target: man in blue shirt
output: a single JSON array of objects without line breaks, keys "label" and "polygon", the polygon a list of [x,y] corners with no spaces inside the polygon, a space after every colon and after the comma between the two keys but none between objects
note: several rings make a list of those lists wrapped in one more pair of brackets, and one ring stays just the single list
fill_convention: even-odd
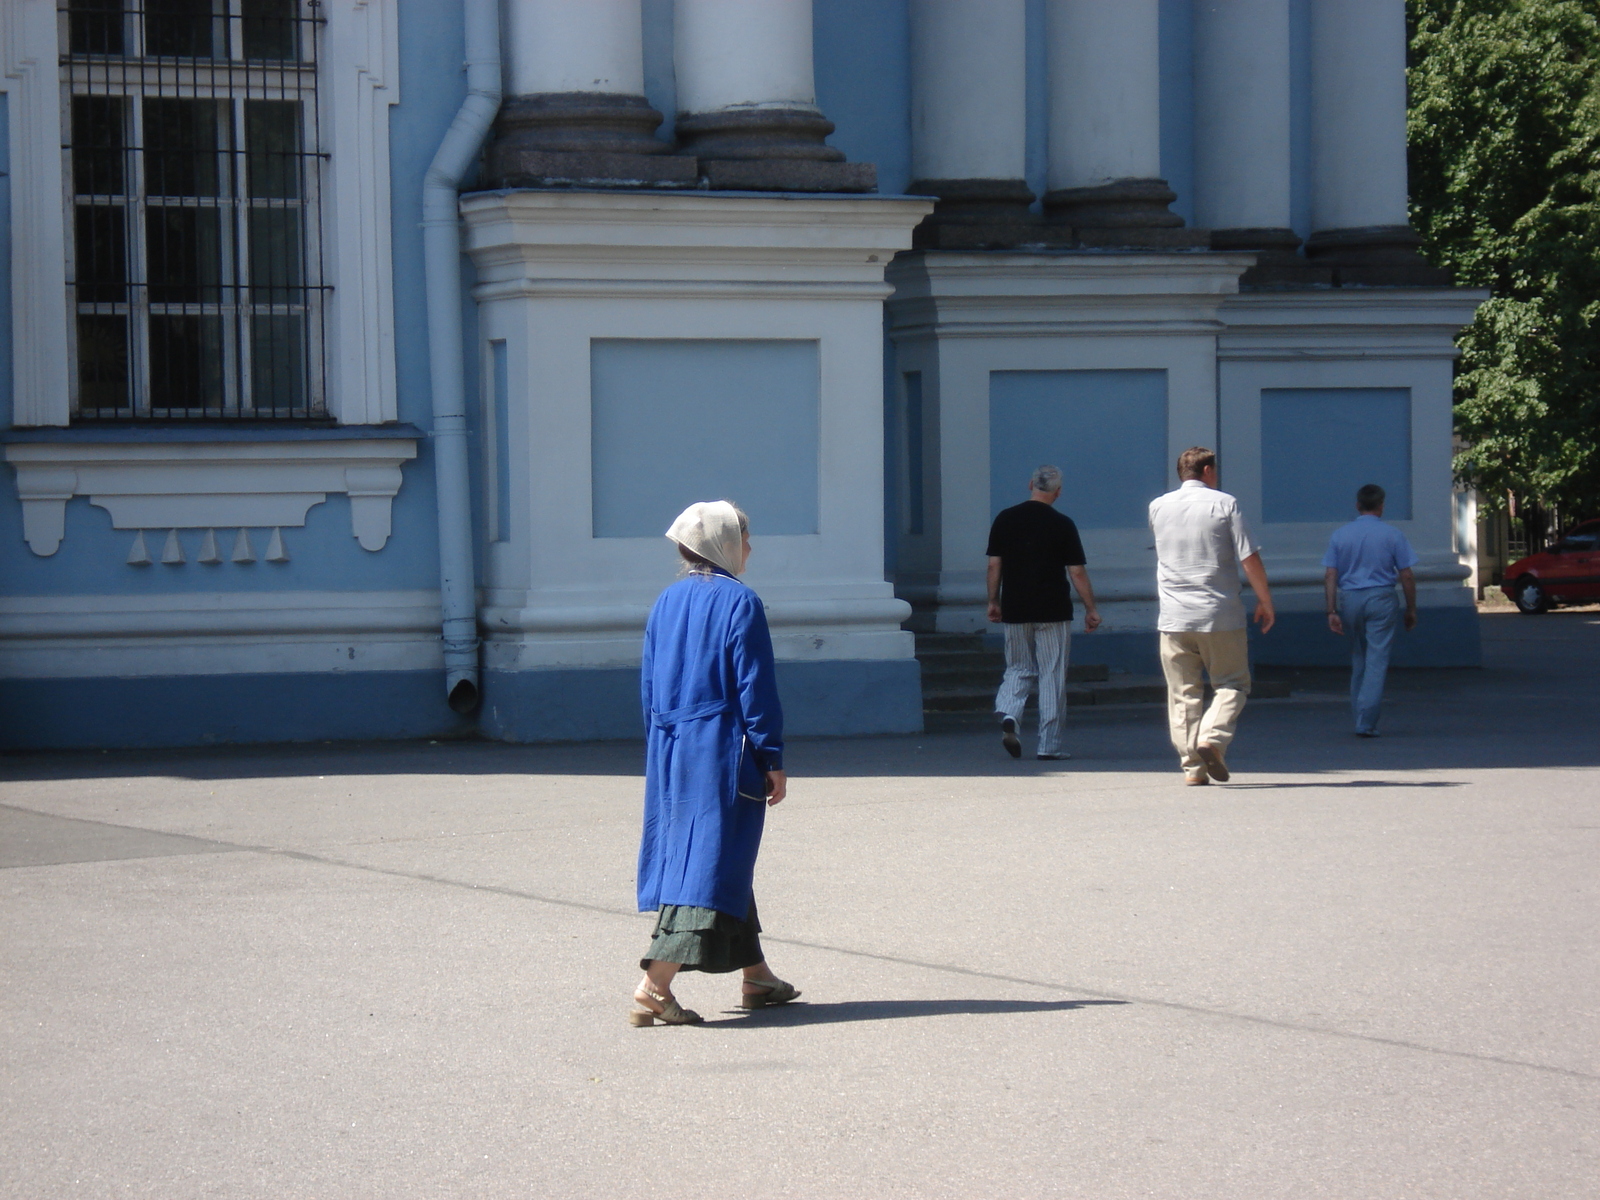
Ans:
[{"label": "man in blue shirt", "polygon": [[1357,736],[1376,738],[1378,718],[1394,636],[1403,616],[1393,587],[1398,580],[1405,599],[1403,622],[1408,631],[1416,626],[1416,587],[1412,568],[1419,560],[1402,533],[1382,521],[1386,492],[1374,483],[1359,488],[1356,498],[1358,518],[1334,531],[1324,557],[1326,606],[1329,626],[1333,633],[1352,637],[1351,700]]}]

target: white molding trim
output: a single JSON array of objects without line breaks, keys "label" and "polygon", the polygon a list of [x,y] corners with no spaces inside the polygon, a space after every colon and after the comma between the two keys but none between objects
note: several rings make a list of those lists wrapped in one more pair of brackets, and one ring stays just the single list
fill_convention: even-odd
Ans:
[{"label": "white molding trim", "polygon": [[123,443],[28,442],[6,444],[5,457],[15,468],[23,515],[24,536],[35,555],[54,555],[63,537],[66,501],[79,495],[110,512],[114,529],[142,530],[282,528],[303,526],[310,508],[325,501],[330,492],[350,495],[352,532],[367,551],[381,550],[391,532],[391,503],[402,483],[401,464],[417,455],[415,438],[382,438],[279,442],[167,443]]},{"label": "white molding trim", "polygon": [[13,253],[11,258],[14,421],[19,426],[67,425],[69,417],[68,317],[65,282],[65,219],[63,200],[61,109],[56,0],[6,0],[0,7],[0,45],[4,54],[0,88],[8,94]]},{"label": "white molding trim", "polygon": [[[323,195],[327,282],[332,284],[328,353],[328,413],[343,424],[380,424],[396,420],[390,180],[389,106],[399,102],[397,0],[325,0],[327,23],[319,86],[329,161]],[[0,89],[9,94],[13,245],[29,251],[12,257],[14,423],[21,428],[70,424],[69,315],[64,281],[66,228],[63,194],[57,0],[5,0],[0,5]]]},{"label": "white molding trim", "polygon": [[398,420],[394,334],[389,126],[389,107],[400,102],[397,0],[332,0],[327,5],[327,62],[322,81],[330,158],[324,191],[333,291],[331,295],[328,395],[329,413],[343,424],[380,424]]}]

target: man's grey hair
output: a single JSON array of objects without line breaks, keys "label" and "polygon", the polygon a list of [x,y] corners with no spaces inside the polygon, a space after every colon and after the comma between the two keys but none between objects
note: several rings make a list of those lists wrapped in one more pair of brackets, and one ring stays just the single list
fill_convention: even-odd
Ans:
[{"label": "man's grey hair", "polygon": [[1030,488],[1034,491],[1047,494],[1055,492],[1061,487],[1062,475],[1059,469],[1052,465],[1041,465],[1034,470],[1030,479]]}]

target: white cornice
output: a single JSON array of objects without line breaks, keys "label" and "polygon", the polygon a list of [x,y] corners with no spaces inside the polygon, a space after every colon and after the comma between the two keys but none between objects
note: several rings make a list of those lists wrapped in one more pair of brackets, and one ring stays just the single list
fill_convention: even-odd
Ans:
[{"label": "white cornice", "polygon": [[1460,288],[1344,288],[1275,292],[1247,292],[1229,298],[1218,313],[1224,327],[1218,338],[1218,358],[1229,360],[1408,359],[1458,357],[1454,339],[1489,295],[1488,290]]}]

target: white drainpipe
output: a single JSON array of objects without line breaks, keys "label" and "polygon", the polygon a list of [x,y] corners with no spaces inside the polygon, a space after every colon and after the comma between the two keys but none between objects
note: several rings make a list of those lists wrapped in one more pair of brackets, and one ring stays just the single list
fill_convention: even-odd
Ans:
[{"label": "white drainpipe", "polygon": [[479,665],[464,371],[458,189],[497,113],[502,98],[498,0],[464,0],[465,46],[468,93],[426,172],[423,191],[423,236],[433,418],[432,440],[435,465],[443,638],[447,700],[453,711],[470,713],[479,703]]}]

